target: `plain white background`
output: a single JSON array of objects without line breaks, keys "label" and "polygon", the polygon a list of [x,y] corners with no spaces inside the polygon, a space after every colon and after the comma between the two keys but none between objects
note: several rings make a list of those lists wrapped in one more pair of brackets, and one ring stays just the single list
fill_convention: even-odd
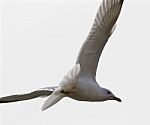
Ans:
[{"label": "plain white background", "polygon": [[[150,124],[149,118],[150,114],[150,101],[149,97],[150,77],[150,39],[149,35],[150,23],[150,2],[147,0],[125,0],[120,16],[117,22],[117,27],[106,46],[101,57],[97,73],[97,80],[101,86],[108,88],[121,98],[123,102],[119,103],[114,101],[100,102],[95,103],[87,102],[81,102],[66,98],[47,110],[43,112],[40,109],[45,99],[38,98],[33,100],[8,104],[0,104],[0,125],[48,125],[52,124],[57,125],[107,125],[123,125],[134,124],[138,125],[145,124]],[[0,96],[27,92],[36,89],[48,86],[53,86],[58,85],[64,74],[74,65],[78,52],[90,29],[99,6],[102,0],[50,0],[3,0],[1,3],[2,10],[1,15],[1,34],[2,38],[1,47],[1,79],[2,77],[1,83]]]}]

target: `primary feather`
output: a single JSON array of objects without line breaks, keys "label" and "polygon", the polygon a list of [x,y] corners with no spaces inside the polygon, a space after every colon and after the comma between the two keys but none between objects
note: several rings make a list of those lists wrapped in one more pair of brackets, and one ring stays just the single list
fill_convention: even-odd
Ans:
[{"label": "primary feather", "polygon": [[3,97],[0,98],[0,103],[4,103],[15,102],[20,101],[27,100],[39,97],[48,96],[51,94],[52,94],[52,92],[58,87],[45,87],[47,88],[43,88],[29,93],[23,94],[12,95]]},{"label": "primary feather", "polygon": [[65,95],[66,94],[62,93],[61,94],[62,88],[60,87],[56,89],[46,100],[42,106],[42,111],[47,109],[48,108],[52,106],[62,99]]}]

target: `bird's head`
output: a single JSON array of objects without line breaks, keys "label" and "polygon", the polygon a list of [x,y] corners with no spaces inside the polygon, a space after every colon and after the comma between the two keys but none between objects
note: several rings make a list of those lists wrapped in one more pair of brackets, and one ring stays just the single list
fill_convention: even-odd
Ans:
[{"label": "bird's head", "polygon": [[120,98],[116,97],[110,90],[103,88],[102,87],[101,94],[101,98],[103,98],[103,101],[111,100],[115,100],[119,102],[122,102]]}]

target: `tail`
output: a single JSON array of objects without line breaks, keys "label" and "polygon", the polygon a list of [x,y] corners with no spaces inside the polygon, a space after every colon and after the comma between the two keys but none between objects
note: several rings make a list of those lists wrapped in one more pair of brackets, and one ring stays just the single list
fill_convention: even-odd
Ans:
[{"label": "tail", "polygon": [[45,87],[47,88],[43,88],[29,93],[25,94],[12,95],[4,97],[1,97],[0,99],[0,103],[7,103],[21,101],[27,100],[39,97],[43,97],[51,95],[53,92],[57,87]]},{"label": "tail", "polygon": [[62,91],[61,87],[59,88],[57,88],[47,99],[42,106],[42,111],[47,109],[55,104],[59,101],[64,97],[65,97],[65,94],[60,91]]}]

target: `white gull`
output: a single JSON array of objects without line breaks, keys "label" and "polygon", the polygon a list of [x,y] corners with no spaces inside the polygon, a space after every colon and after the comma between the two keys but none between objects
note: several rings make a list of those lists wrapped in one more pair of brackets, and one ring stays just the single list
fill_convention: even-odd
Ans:
[{"label": "white gull", "polygon": [[52,106],[58,102],[60,100],[65,97],[69,97],[76,100],[83,101],[89,101],[93,102],[98,101],[115,100],[121,102],[121,99],[115,96],[110,90],[100,87],[95,78],[96,74],[97,67],[99,60],[99,58],[106,43],[113,32],[116,26],[116,22],[120,13],[122,5],[124,0],[103,0],[97,12],[93,25],[89,34],[87,38],[82,46],[80,51],[75,65],[64,77],[60,82],[59,86],[52,87],[48,87],[37,90],[30,93],[17,95],[12,95],[0,98],[0,103],[4,103],[13,102],[31,99],[38,97],[48,97],[44,103],[42,107],[42,111]]}]

